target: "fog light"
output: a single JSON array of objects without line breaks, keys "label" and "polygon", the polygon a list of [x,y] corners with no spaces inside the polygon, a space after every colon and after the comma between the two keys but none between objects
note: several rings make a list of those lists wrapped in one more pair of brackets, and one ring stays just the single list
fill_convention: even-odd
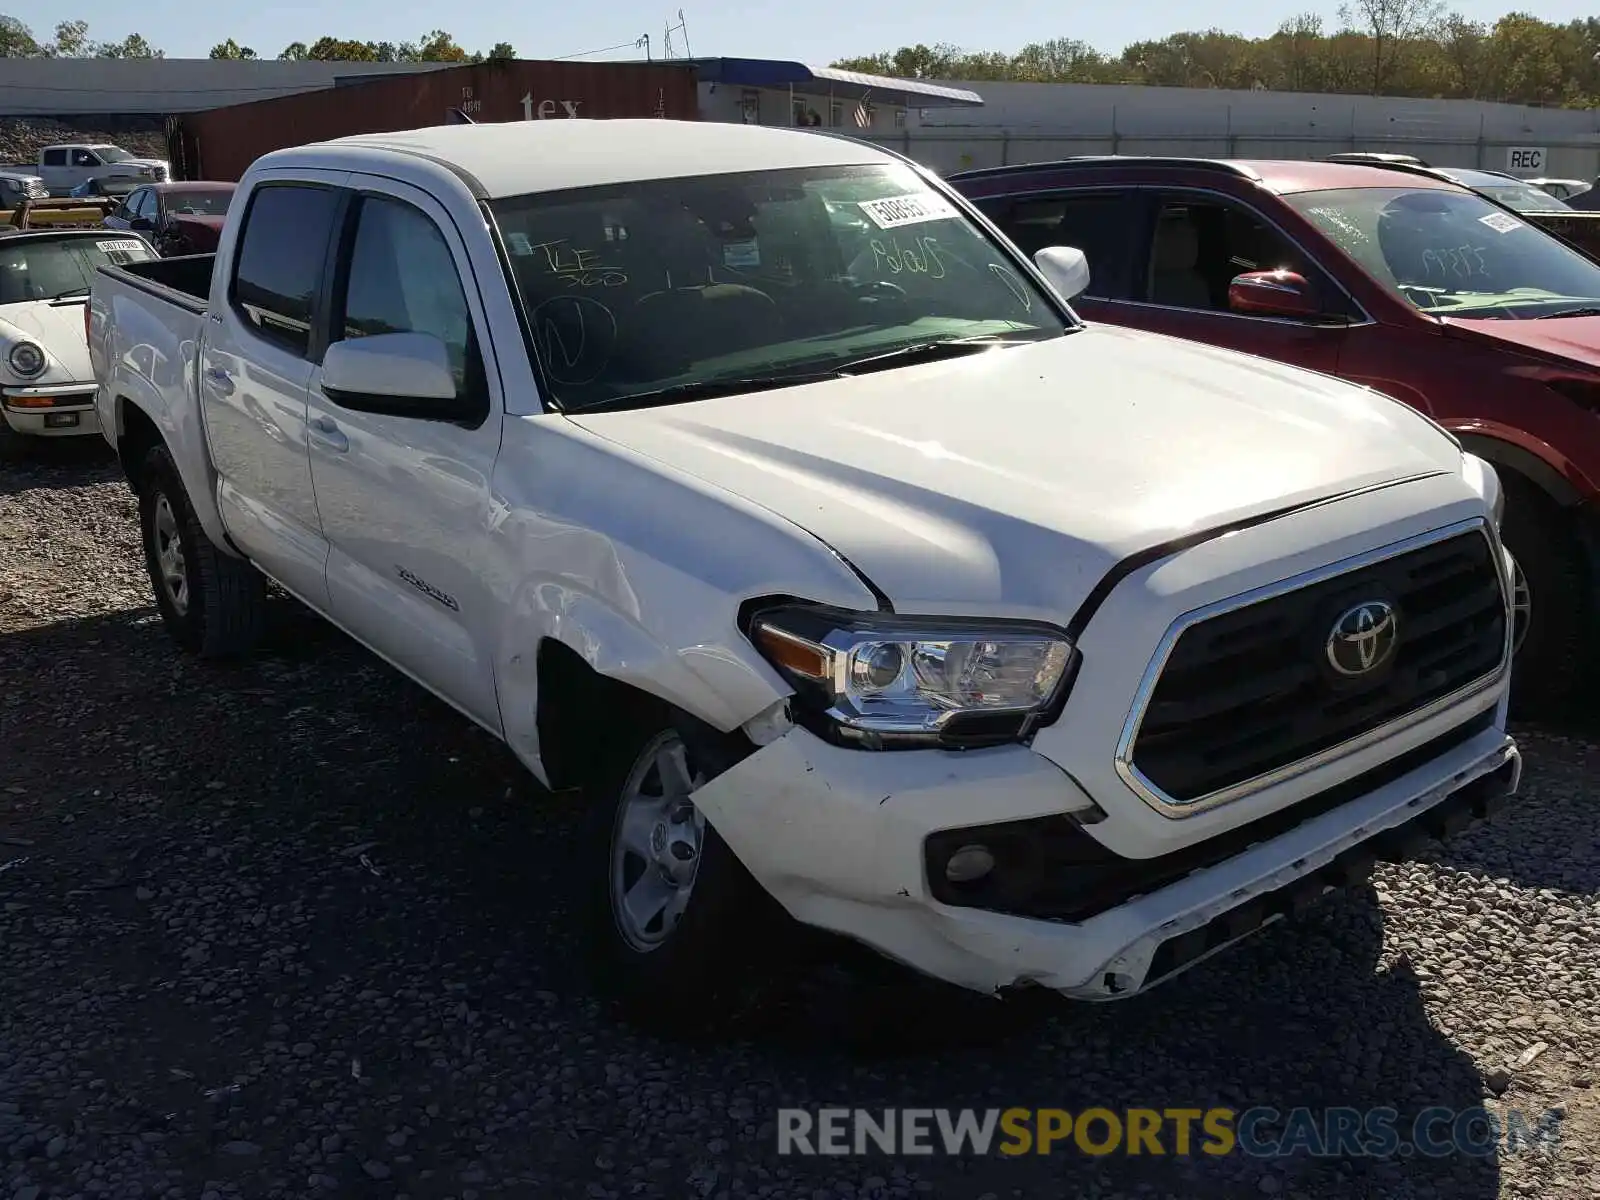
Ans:
[{"label": "fog light", "polygon": [[950,882],[959,884],[976,882],[991,872],[995,865],[994,855],[985,845],[970,844],[960,848],[947,859],[945,874]]}]

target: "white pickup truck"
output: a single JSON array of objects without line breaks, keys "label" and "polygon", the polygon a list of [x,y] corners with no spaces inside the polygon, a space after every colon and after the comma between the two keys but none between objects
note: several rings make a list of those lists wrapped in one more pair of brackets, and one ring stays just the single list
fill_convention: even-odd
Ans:
[{"label": "white pickup truck", "polygon": [[936,177],[887,151],[831,135],[718,124],[583,120],[462,126],[353,137],[266,155],[244,177],[215,254],[102,269],[92,291],[90,342],[103,425],[139,498],[149,571],[164,621],[185,650],[219,656],[252,647],[268,576],[502,740],[551,788],[583,787],[593,820],[584,856],[597,963],[640,1018],[700,1015],[769,944],[760,923],[785,913],[944,980],[988,993],[1032,985],[1094,1000],[1134,994],[1427,838],[1449,834],[1516,792],[1521,759],[1504,723],[1510,635],[1497,477],[1425,417],[1372,391],[1253,357],[1077,320],[1065,301],[1088,281],[1082,255],[1056,246],[1030,262]]},{"label": "white pickup truck", "polygon": [[164,160],[138,157],[114,145],[98,143],[56,144],[42,148],[38,157],[37,172],[53,196],[66,196],[79,186],[92,180],[100,182],[107,194],[124,192],[142,184],[165,182],[170,178],[170,164]]}]

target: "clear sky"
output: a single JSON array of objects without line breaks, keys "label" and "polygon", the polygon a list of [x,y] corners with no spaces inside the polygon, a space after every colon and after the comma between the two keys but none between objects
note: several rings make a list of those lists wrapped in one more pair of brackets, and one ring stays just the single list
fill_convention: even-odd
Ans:
[{"label": "clear sky", "polygon": [[[404,41],[441,26],[468,50],[486,50],[499,40],[509,41],[522,58],[565,57],[651,35],[652,50],[659,56],[663,27],[676,21],[678,0],[612,0],[608,3],[528,0],[520,4],[474,4],[461,8],[431,0],[359,0],[196,3],[192,0],[11,0],[0,5],[44,38],[62,18],[86,19],[92,38],[114,41],[137,31],[172,57],[203,57],[212,45],[230,36],[270,58],[293,40],[311,42],[324,34],[361,40]],[[1268,35],[1285,18],[1299,11],[1319,12],[1332,27],[1337,4],[1302,3],[1295,0],[1237,0],[1202,17],[1196,8],[1170,0],[1126,0],[1067,6],[958,0],[926,0],[908,7],[843,0],[694,0],[683,5],[694,54],[788,58],[814,65],[916,42],[949,42],[969,48],[1014,51],[1029,42],[1070,35],[1113,53],[1129,42],[1212,25],[1252,36]],[[1519,8],[1553,22],[1589,15],[1590,7],[1575,0],[1543,0],[1536,4],[1506,0],[1465,0],[1450,6],[1471,18],[1488,22]],[[614,51],[598,58],[634,58],[632,51]]]}]

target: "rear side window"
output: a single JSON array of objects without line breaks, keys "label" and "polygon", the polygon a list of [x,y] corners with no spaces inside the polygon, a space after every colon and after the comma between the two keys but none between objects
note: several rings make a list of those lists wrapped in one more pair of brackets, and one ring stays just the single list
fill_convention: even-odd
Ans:
[{"label": "rear side window", "polygon": [[46,150],[42,157],[42,164],[46,166],[67,166],[67,151],[64,149]]},{"label": "rear side window", "polygon": [[1017,200],[1007,209],[989,215],[1030,259],[1041,249],[1052,246],[1069,246],[1083,251],[1090,266],[1090,282],[1084,294],[1091,297],[1109,297],[1126,243],[1132,210],[1128,195],[1107,193],[1072,196],[1055,196]]},{"label": "rear side window", "polygon": [[340,198],[334,190],[311,185],[273,185],[258,188],[251,200],[236,255],[232,292],[233,305],[259,336],[302,357],[308,357],[315,302],[323,277],[330,236]]}]

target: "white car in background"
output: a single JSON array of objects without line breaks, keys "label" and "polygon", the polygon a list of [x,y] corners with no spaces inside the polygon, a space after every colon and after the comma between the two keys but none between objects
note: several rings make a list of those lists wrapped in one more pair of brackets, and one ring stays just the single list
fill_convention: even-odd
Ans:
[{"label": "white car in background", "polygon": [[136,235],[99,229],[45,229],[29,231],[0,231],[0,417],[0,440],[15,435],[56,437],[99,433],[95,404],[96,386],[86,344],[85,315],[91,280],[100,266],[144,261],[158,257],[148,243]]},{"label": "white car in background", "polygon": [[1566,201],[1590,189],[1591,184],[1589,180],[1539,177],[1522,180],[1527,184],[1540,189],[1560,200]]},{"label": "white car in background", "polygon": [[0,171],[0,210],[12,211],[25,200],[37,200],[48,199],[50,195],[49,190],[42,179],[36,175],[24,172]]}]

